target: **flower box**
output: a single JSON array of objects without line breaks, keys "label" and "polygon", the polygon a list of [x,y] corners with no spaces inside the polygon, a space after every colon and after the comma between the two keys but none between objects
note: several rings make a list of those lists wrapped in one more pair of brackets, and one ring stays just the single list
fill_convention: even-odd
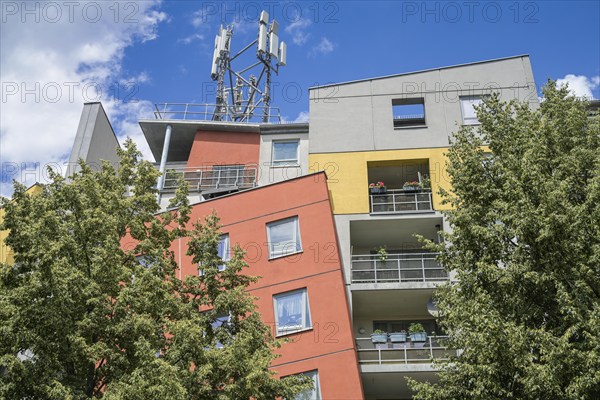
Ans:
[{"label": "flower box", "polygon": [[425,342],[427,339],[427,333],[425,332],[420,332],[416,333],[411,333],[410,336],[412,342]]},{"label": "flower box", "polygon": [[387,343],[388,336],[387,333],[383,332],[385,333],[375,333],[371,334],[371,337],[372,343],[376,344],[379,343],[383,343],[383,344]]},{"label": "flower box", "polygon": [[387,188],[384,186],[380,187],[376,187],[370,188],[371,195],[372,194],[383,194],[387,193]]},{"label": "flower box", "polygon": [[407,336],[406,332],[393,332],[389,334],[390,341],[393,343],[402,343],[406,342],[407,338]]}]

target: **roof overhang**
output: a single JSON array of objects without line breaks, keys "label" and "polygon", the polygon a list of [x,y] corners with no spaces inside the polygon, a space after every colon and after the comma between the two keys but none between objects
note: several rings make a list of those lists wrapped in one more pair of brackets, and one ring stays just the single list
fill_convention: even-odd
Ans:
[{"label": "roof overhang", "polygon": [[308,133],[308,123],[272,124],[259,124],[232,122],[210,121],[172,120],[144,119],[139,121],[140,126],[155,159],[158,162],[161,158],[167,126],[171,125],[172,129],[171,134],[171,138],[167,160],[170,162],[187,161],[195,138],[196,132],[201,131],[249,133],[270,134],[279,134],[286,133],[290,134],[299,133]]}]

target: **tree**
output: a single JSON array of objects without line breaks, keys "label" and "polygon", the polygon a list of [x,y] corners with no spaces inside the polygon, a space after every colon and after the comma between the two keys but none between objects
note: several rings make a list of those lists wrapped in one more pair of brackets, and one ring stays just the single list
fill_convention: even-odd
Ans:
[{"label": "tree", "polygon": [[441,261],[448,270],[455,271],[457,281],[443,286],[435,293],[441,324],[449,336],[449,348],[462,349],[459,356],[437,364],[440,368],[438,384],[410,382],[417,393],[414,399],[600,399],[600,126],[598,118],[588,118],[586,102],[569,95],[567,88],[558,88],[551,80],[543,90],[544,99],[538,110],[516,101],[502,102],[495,93],[478,110],[479,130],[464,126],[455,134],[448,155],[448,169],[453,193],[442,193],[452,210],[446,213],[453,232],[444,234],[445,244],[427,243],[428,248],[441,251]]},{"label": "tree", "polygon": [[[144,161],[132,142],[128,140],[123,151],[119,149],[120,163],[116,168],[105,162],[97,173],[81,162],[81,170],[68,180],[52,174],[52,181],[36,196],[26,195],[24,186],[16,184],[12,201],[3,201],[6,212],[2,228],[11,230],[5,242],[15,251],[15,265],[0,265],[0,398],[80,399],[89,398],[126,399],[272,399],[279,395],[289,398],[311,385],[306,378],[276,379],[268,368],[281,342],[274,339],[269,328],[263,323],[246,288],[258,279],[241,273],[247,266],[242,249],[236,247],[224,271],[218,269],[225,262],[218,257],[219,226],[217,214],[209,215],[204,222],[190,222],[190,211],[185,183],[180,185],[171,205],[178,209],[158,215],[155,184],[158,173],[150,163]],[[174,239],[189,236],[188,253],[204,272],[181,280],[177,278],[175,255],[169,248]]]}]

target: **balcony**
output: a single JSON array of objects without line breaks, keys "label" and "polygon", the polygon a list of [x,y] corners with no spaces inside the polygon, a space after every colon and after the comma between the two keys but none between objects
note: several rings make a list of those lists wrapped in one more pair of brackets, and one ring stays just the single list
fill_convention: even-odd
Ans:
[{"label": "balcony", "polygon": [[377,214],[413,213],[433,211],[431,191],[425,190],[414,191],[399,189],[388,189],[384,194],[370,194],[370,214]]},{"label": "balcony", "polygon": [[195,190],[199,192],[206,193],[227,190],[239,190],[248,189],[256,186],[258,170],[257,165],[234,165],[230,166],[189,167],[166,170],[162,191],[172,191],[177,188],[178,182],[182,176],[191,191]]},{"label": "balcony", "polygon": [[360,365],[398,365],[421,364],[430,364],[434,361],[448,360],[450,357],[458,355],[457,351],[448,349],[445,343],[447,336],[429,336],[425,342],[413,342],[409,341],[402,343],[373,344],[370,337],[356,338],[358,356]]},{"label": "balcony", "polygon": [[358,283],[397,283],[420,282],[434,282],[445,281],[449,279],[449,275],[441,265],[435,259],[439,253],[412,253],[388,254],[386,261],[381,260],[379,255],[375,254],[361,255],[353,255],[351,266],[351,281],[353,284]]}]

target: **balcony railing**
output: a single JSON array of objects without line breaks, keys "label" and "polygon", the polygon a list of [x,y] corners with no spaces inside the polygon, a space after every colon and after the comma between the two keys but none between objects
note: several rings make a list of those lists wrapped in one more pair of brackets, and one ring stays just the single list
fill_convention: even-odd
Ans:
[{"label": "balcony railing", "polygon": [[433,210],[431,191],[408,191],[400,189],[391,189],[383,194],[370,194],[371,213],[386,214],[410,212],[420,212]]},{"label": "balcony railing", "polygon": [[356,338],[359,364],[427,364],[433,361],[442,361],[458,354],[456,350],[448,349],[445,344],[448,336],[429,336],[425,342],[413,342],[409,341],[402,343],[373,344],[370,338]]},{"label": "balcony railing", "polygon": [[155,104],[154,115],[156,119],[182,120],[199,121],[211,121],[244,122],[263,122],[265,112],[267,115],[268,123],[275,124],[282,123],[279,108],[256,105],[252,107],[252,112],[248,111],[244,106],[228,106],[224,109],[215,104],[170,103]]},{"label": "balcony railing", "polygon": [[420,126],[425,125],[425,114],[413,114],[411,115],[398,115],[394,116],[394,127],[407,127]]},{"label": "balcony railing", "polygon": [[436,261],[436,256],[440,253],[432,253],[420,253],[388,254],[387,258],[384,262],[378,254],[360,255],[353,255],[351,269],[351,283],[396,283],[419,282],[428,282],[445,281],[449,279],[449,275],[441,265]]},{"label": "balcony railing", "polygon": [[247,189],[256,186],[257,176],[257,165],[242,165],[238,166],[222,166],[200,167],[191,167],[166,170],[162,190],[172,190],[176,188],[181,176],[188,184],[190,190],[204,191],[214,189],[230,188],[235,189]]}]

